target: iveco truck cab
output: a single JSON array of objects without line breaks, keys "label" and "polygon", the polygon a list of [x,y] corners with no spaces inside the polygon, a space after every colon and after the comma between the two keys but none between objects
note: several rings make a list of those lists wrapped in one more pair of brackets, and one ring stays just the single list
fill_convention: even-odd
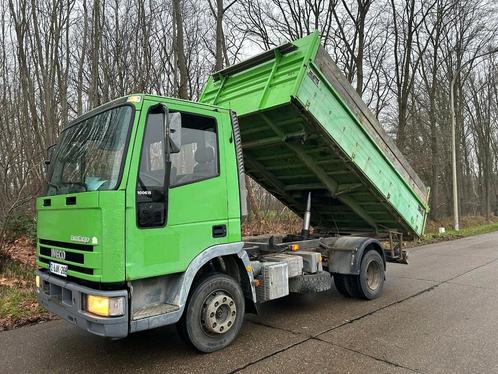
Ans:
[{"label": "iveco truck cab", "polygon": [[[242,248],[240,225],[241,215],[241,193],[244,181],[238,157],[231,113],[227,110],[203,104],[143,95],[133,95],[96,108],[64,128],[50,163],[47,193],[37,200],[38,250],[37,262],[41,304],[76,325],[96,334],[109,337],[125,337],[128,333],[179,321],[193,283],[218,266],[226,268],[230,264],[231,277],[218,273],[202,288],[195,288],[204,298],[195,318],[226,321],[210,329],[205,337],[206,342],[224,330],[237,332],[242,322],[245,308],[245,298],[254,301],[250,263]],[[217,264],[209,261],[219,257]],[[212,318],[212,313],[223,314]]]}]

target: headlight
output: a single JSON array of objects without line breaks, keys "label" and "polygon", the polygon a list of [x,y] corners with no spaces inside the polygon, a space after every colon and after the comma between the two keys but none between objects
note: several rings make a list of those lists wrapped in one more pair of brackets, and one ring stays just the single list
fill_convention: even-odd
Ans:
[{"label": "headlight", "polygon": [[35,283],[37,288],[40,288],[40,283],[41,285],[40,278],[37,274],[35,277]]},{"label": "headlight", "polygon": [[103,296],[87,295],[86,300],[86,310],[89,312],[101,316],[110,317],[124,315],[125,311],[125,297],[115,297],[111,298]]}]

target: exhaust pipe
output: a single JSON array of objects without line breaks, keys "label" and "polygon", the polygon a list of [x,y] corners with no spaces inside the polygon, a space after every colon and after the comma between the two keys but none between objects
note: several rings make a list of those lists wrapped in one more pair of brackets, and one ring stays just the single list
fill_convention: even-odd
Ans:
[{"label": "exhaust pipe", "polygon": [[311,214],[311,192],[308,193],[306,209],[304,214],[303,227],[301,234],[302,238],[304,239],[308,239],[309,237],[309,233]]}]

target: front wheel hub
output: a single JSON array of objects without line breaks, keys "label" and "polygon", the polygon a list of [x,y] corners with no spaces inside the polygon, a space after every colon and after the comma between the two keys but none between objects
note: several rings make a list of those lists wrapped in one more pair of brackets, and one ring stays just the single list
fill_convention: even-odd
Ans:
[{"label": "front wheel hub", "polygon": [[237,309],[234,300],[229,295],[222,291],[218,291],[208,296],[203,305],[203,312],[201,318],[202,325],[207,332],[218,334],[226,333],[234,324],[237,314]]}]

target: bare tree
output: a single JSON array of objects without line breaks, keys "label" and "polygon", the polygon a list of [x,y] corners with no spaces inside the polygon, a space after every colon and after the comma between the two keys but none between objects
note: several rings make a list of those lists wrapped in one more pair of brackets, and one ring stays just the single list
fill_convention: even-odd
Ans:
[{"label": "bare tree", "polygon": [[[432,189],[432,218],[438,219],[451,214],[452,198],[450,126],[450,82],[454,81],[458,176],[462,214],[480,214],[490,217],[497,202],[498,185],[498,93],[496,56],[477,59],[490,46],[496,46],[498,24],[493,3],[487,0],[357,0],[353,2],[341,0],[75,0],[0,0],[1,29],[0,34],[0,98],[2,105],[0,116],[0,232],[9,218],[21,211],[32,214],[33,198],[42,191],[45,176],[43,163],[47,147],[56,141],[58,133],[69,120],[106,101],[138,91],[196,99],[208,74],[269,48],[320,29],[323,44],[364,100],[393,136],[416,170]],[[252,216],[262,220],[284,210],[280,204],[249,180]]]},{"label": "bare tree", "polygon": [[213,6],[211,1],[209,1],[209,6],[212,13],[216,21],[216,35],[215,58],[215,65],[214,67],[215,71],[221,70],[223,67],[223,60],[225,59],[226,63],[229,63],[224,34],[223,27],[223,18],[225,13],[231,6],[235,4],[237,0],[231,1],[225,8],[223,0],[216,0],[216,8]]},{"label": "bare tree", "polygon": [[183,24],[183,20],[180,0],[172,0],[173,8],[174,30],[174,47],[176,63],[176,68],[178,72],[179,77],[178,90],[178,96],[181,98],[186,99],[189,97],[188,92],[188,74],[187,69],[188,69],[185,56],[184,41]]}]

